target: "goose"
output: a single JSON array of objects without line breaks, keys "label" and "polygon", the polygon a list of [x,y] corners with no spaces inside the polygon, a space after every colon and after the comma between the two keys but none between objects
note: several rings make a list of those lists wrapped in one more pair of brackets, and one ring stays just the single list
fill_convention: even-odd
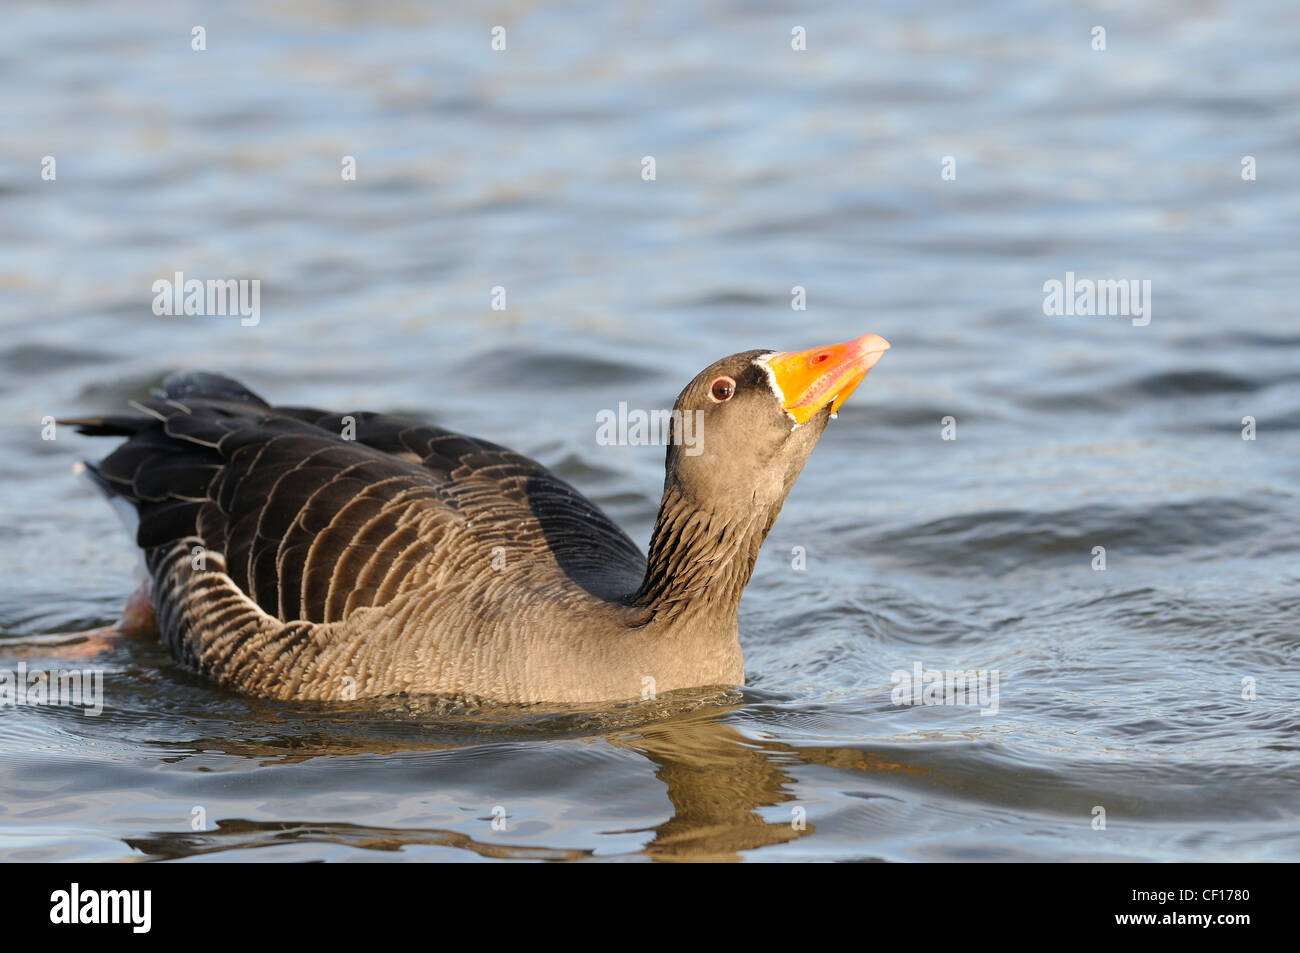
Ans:
[{"label": "goose", "polygon": [[762,543],[829,420],[891,345],[870,333],[841,344],[794,352],[752,350],[719,359],[696,376],[675,399],[674,414],[696,413],[698,431],[689,450],[669,439],[663,493],[647,555],[599,508],[543,465],[502,446],[406,418],[371,412],[338,413],[271,405],[232,378],[202,371],[173,375],[147,400],[131,402],[132,413],[64,419],[84,435],[126,437],[103,461],[84,463],[89,478],[134,520],[158,634],[177,663],[232,690],[267,699],[329,702],[399,695],[436,695],[499,703],[600,705],[685,689],[745,684],[737,611]]}]

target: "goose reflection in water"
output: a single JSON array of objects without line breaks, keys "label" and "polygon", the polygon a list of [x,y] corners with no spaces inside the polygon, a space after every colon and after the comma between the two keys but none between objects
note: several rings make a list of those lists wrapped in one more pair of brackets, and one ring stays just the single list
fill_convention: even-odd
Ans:
[{"label": "goose reflection in water", "polygon": [[[665,788],[673,813],[661,823],[647,829],[601,831],[606,835],[647,834],[639,853],[646,859],[665,861],[737,861],[748,850],[790,842],[814,833],[817,825],[798,808],[797,782],[790,772],[799,765],[823,765],[855,772],[900,771],[919,774],[923,769],[895,762],[854,747],[803,747],[747,736],[727,721],[742,706],[710,704],[643,724],[585,736],[588,740],[645,756]],[[322,821],[258,821],[225,817],[210,831],[160,831],[125,842],[149,859],[167,860],[296,844],[330,844],[370,851],[397,851],[416,846],[452,848],[495,859],[567,861],[619,856],[588,848],[510,843],[508,831],[482,837],[452,829],[383,827]],[[325,756],[392,755],[404,752],[463,750],[386,742],[361,744],[345,739],[312,738],[309,751],[297,741],[256,745],[203,738],[186,745],[196,751],[225,753],[272,763],[303,762]],[[508,731],[495,741],[517,739],[519,733]],[[525,732],[535,743],[536,725]],[[575,731],[559,731],[561,737],[575,737]],[[493,819],[486,815],[475,820],[482,825]]]}]

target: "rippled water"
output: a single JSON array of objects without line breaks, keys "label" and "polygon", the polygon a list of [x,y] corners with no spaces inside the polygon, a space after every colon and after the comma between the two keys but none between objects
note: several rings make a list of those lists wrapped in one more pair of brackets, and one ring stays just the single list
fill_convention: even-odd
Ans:
[{"label": "rippled water", "polygon": [[[51,706],[0,707],[0,854],[6,858],[405,859],[1300,859],[1300,500],[1300,269],[1295,267],[1300,175],[1300,20],[1292,4],[914,4],[712,5],[515,4],[466,9],[281,2],[240,8],[10,3],[0,41],[0,663],[103,666],[106,708],[98,718]],[[225,369],[279,402],[406,411],[512,446],[555,467],[645,543],[662,483],[661,449],[597,446],[594,415],[606,407],[662,407],[707,362],[750,347],[801,348],[879,332],[895,345],[823,438],[766,545],[741,610],[749,687],[603,712],[455,711],[418,701],[311,708],[243,700],[178,670],[158,646],[119,641],[74,664],[47,637],[111,623],[134,584],[135,554],[111,511],[70,468],[107,447],[66,432],[40,440],[43,416],[116,408],[178,367]],[[192,277],[261,279],[261,322],[154,316],[152,283],[179,270]],[[1043,315],[1043,283],[1066,275],[1152,281],[1152,321]],[[891,704],[891,673],[914,666],[999,671],[999,709]],[[507,26],[507,52],[488,49],[492,25]],[[357,158],[357,182],[340,179],[342,156]],[[1093,25],[1107,26],[1107,51],[1090,48]],[[807,28],[807,52],[790,50],[793,26]],[[207,51],[190,50],[194,24],[206,26]],[[793,286],[807,288],[807,311],[790,309]],[[496,285],[507,289],[507,310],[489,308]]]}]

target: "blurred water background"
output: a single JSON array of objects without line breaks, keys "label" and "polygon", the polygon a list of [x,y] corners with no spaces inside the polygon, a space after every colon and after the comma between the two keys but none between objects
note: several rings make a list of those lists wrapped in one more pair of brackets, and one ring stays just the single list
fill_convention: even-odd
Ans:
[{"label": "blurred water background", "polygon": [[[823,438],[766,545],[740,613],[750,683],[742,692],[593,713],[451,712],[414,702],[318,708],[243,700],[180,671],[158,646],[119,642],[92,663],[105,669],[103,715],[47,706],[0,707],[0,857],[7,859],[335,859],[1300,860],[1300,344],[1297,224],[1300,219],[1300,8],[1284,2],[885,3],[683,3],[7,3],[0,52],[0,662],[57,668],[46,637],[112,623],[135,582],[136,553],[110,509],[71,468],[109,448],[66,431],[42,441],[42,417],[117,408],[179,367],[225,370],[277,402],[408,412],[514,447],[556,468],[645,544],[662,484],[662,449],[596,445],[596,412],[619,405],[662,408],[708,362],[746,348],[798,349],[878,332],[894,345]],[[153,314],[154,280],[185,276],[261,280],[260,322]],[[891,704],[891,673],[915,665],[999,671],[999,710]],[[1043,314],[1043,283],[1066,276],[1151,280],[1151,320]],[[493,26],[506,27],[506,51],[490,49]]]}]

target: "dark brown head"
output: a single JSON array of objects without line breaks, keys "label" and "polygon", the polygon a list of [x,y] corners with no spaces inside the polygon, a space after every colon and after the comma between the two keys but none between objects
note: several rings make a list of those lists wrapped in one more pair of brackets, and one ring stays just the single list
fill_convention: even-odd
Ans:
[{"label": "dark brown head", "polygon": [[699,508],[715,512],[732,509],[779,508],[828,422],[890,345],[878,335],[866,335],[845,343],[797,352],[750,351],[723,358],[701,372],[678,396],[673,417],[674,438],[667,453],[666,491],[672,489]]}]

